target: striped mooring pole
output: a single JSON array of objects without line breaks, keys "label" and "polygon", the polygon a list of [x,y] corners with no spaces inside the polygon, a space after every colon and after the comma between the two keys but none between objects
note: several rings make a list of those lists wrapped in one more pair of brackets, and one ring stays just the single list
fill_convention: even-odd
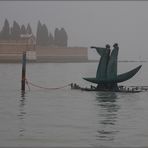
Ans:
[{"label": "striped mooring pole", "polygon": [[24,91],[25,91],[25,87],[26,75],[26,52],[23,52],[22,59],[22,75],[21,86],[21,90]]}]

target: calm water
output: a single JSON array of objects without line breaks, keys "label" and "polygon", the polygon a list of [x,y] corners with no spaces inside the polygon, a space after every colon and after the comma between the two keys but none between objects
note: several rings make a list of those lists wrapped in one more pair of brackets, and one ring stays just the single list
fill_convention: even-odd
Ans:
[{"label": "calm water", "polygon": [[[131,94],[108,92],[85,92],[78,90],[72,90],[68,87],[57,90],[48,90],[37,88],[30,86],[30,92],[27,87],[26,93],[22,94],[20,90],[21,66],[20,64],[0,64],[0,142],[0,146],[91,146],[148,146],[148,92],[143,92],[135,94]],[[97,67],[97,63],[49,63],[45,64],[27,64],[27,78],[34,83],[46,87],[57,87],[66,85],[72,82],[77,83],[82,86],[89,86],[90,84],[82,79],[82,77],[90,76],[94,76]],[[148,85],[148,63],[143,63],[143,66],[140,72],[132,79],[126,82],[127,85]],[[140,64],[141,63],[119,63],[119,73],[125,72]]]}]

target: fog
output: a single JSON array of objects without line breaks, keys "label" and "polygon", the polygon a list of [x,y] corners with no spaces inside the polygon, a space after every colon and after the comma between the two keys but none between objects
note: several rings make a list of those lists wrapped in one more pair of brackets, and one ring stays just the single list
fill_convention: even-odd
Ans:
[{"label": "fog", "polygon": [[[68,36],[68,46],[83,46],[87,47],[94,46],[104,46],[108,43],[112,46],[116,41],[119,45],[120,50],[119,55],[119,59],[140,60],[148,60],[148,53],[147,49],[148,37],[148,2],[132,1],[124,1],[120,2],[114,1],[91,1],[70,1],[72,2],[64,1],[42,1],[21,1],[23,2],[15,1],[0,1],[0,29],[3,25],[6,17],[11,25],[15,19],[20,25],[23,24],[28,25],[26,24],[30,23],[33,30],[34,34],[36,33],[36,28],[38,20],[46,24],[49,30],[53,33],[56,27],[64,27],[67,32]],[[93,50],[93,54],[95,58],[95,53]]]}]

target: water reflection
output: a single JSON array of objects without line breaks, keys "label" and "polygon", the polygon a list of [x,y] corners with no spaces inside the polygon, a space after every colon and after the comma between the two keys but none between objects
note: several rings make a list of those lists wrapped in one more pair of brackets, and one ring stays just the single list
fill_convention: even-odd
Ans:
[{"label": "water reflection", "polygon": [[99,115],[98,113],[99,121],[99,128],[97,132],[97,140],[108,141],[113,141],[115,137],[115,136],[118,132],[118,130],[116,128],[116,124],[118,117],[118,111],[120,108],[120,107],[117,102],[117,100],[118,98],[116,93],[114,92],[97,92],[96,95],[97,104],[99,107]]},{"label": "water reflection", "polygon": [[25,108],[26,102],[26,95],[25,91],[22,91],[21,93],[21,97],[19,101],[19,115],[18,113],[19,121],[19,136],[24,136],[25,130],[25,120],[24,122],[26,114]]}]

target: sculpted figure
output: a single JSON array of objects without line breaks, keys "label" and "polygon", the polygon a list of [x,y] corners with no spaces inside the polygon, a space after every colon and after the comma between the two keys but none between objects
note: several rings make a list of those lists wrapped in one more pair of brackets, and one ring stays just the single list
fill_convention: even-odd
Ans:
[{"label": "sculpted figure", "polygon": [[119,48],[117,43],[112,46],[114,47],[111,53],[107,68],[107,79],[110,80],[117,79],[117,66],[118,54]]},{"label": "sculpted figure", "polygon": [[109,59],[110,51],[110,44],[109,46],[107,43],[106,48],[98,47],[92,47],[90,48],[95,48],[97,52],[98,52],[101,57],[100,56],[100,61],[98,65],[96,76],[96,79],[99,80],[106,80],[107,76],[107,68]]},{"label": "sculpted figure", "polygon": [[[107,68],[107,79],[108,81],[112,80],[116,80],[117,78],[117,66],[118,56],[119,48],[117,43],[116,42],[113,46],[113,49],[111,53]],[[109,83],[108,85],[108,89],[113,89],[117,90],[118,88],[117,83]]]},{"label": "sculpted figure", "polygon": [[118,56],[119,48],[117,43],[112,46],[114,47],[110,56],[110,46],[108,45],[106,45],[106,48],[96,47],[92,47],[90,48],[95,48],[101,57],[100,58],[100,59],[97,71],[96,76],[95,78],[82,78],[90,82],[98,84],[97,85],[97,89],[100,90],[104,89],[118,91],[118,86],[117,84],[119,83],[127,80],[134,76],[140,69],[142,65],[140,65],[132,70],[122,74],[118,75],[117,74],[117,66]]}]

